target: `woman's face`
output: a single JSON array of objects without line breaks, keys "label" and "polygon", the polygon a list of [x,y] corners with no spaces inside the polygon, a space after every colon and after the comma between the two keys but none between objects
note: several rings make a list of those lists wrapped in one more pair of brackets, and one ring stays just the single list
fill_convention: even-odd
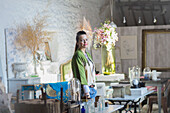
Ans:
[{"label": "woman's face", "polygon": [[77,44],[79,48],[80,49],[87,48],[88,44],[88,39],[86,35],[84,34],[85,35],[80,35],[79,39],[77,43]]}]

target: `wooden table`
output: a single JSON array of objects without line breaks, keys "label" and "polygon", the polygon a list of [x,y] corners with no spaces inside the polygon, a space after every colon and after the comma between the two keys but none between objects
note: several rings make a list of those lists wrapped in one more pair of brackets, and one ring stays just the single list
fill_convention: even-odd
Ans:
[{"label": "wooden table", "polygon": [[10,113],[10,111],[8,107],[4,105],[0,105],[0,113]]},{"label": "wooden table", "polygon": [[[132,95],[125,95],[124,98],[120,97],[112,98],[106,98],[106,100],[108,100],[112,102],[112,103],[117,102],[119,102],[121,105],[122,102],[126,102],[126,104],[125,104],[123,109],[121,110],[125,109],[128,103],[131,102],[134,104],[134,113],[137,113],[136,106],[137,108],[137,103],[140,102],[141,98],[142,98],[154,92],[155,91],[149,91],[144,94],[142,95],[134,95],[136,96]],[[128,111],[130,111],[129,109]]]},{"label": "wooden table", "polygon": [[159,79],[156,81],[151,80],[147,80],[141,79],[141,81],[145,83],[145,86],[157,86],[158,91],[157,89],[158,99],[158,103],[159,113],[161,113],[161,100],[162,94],[161,96],[161,91],[163,84],[164,84],[169,80],[167,79]]}]

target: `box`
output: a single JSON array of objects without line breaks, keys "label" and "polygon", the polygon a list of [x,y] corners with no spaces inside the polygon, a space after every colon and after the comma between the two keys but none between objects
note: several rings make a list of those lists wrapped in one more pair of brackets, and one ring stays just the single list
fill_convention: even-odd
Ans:
[{"label": "box", "polygon": [[[124,98],[124,95],[130,95],[130,90],[129,89],[130,89],[130,84],[111,84],[112,88],[113,88],[113,99],[114,97],[121,97]],[[128,91],[129,90],[129,91]]]},{"label": "box", "polygon": [[132,97],[134,95],[136,95],[140,96],[146,93],[147,92],[147,88],[145,87],[141,87],[143,88],[131,88],[130,91],[131,89],[131,93]]}]

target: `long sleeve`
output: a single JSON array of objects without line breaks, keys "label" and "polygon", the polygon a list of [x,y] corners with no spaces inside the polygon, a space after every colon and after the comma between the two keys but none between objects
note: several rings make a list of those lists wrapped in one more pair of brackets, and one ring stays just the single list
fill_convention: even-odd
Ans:
[{"label": "long sleeve", "polygon": [[81,54],[79,55],[80,54],[76,54],[73,56],[72,63],[72,69],[74,77],[79,79],[82,85],[88,85],[86,77],[86,74],[84,66],[85,65],[83,61],[83,57],[82,59]]},{"label": "long sleeve", "polygon": [[87,85],[83,85],[83,89],[84,93],[89,93],[90,91],[89,86]]}]

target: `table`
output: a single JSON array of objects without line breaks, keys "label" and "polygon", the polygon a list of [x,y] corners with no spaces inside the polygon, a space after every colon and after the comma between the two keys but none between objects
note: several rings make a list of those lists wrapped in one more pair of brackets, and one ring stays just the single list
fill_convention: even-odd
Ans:
[{"label": "table", "polygon": [[159,113],[161,113],[161,98],[162,94],[161,96],[161,91],[163,84],[164,84],[169,80],[167,79],[160,79],[156,81],[151,80],[147,80],[141,79],[141,81],[145,83],[145,86],[157,86],[158,90],[157,89],[158,99],[158,103]]},{"label": "table", "polygon": [[121,80],[124,80],[125,78],[125,74],[115,74],[107,75],[99,74],[101,75],[96,75],[95,78],[96,78],[96,82],[105,82],[106,86],[110,86],[110,83],[117,82]]},{"label": "table", "polygon": [[134,103],[134,113],[137,113],[136,109],[138,101],[139,103],[141,99],[142,98],[154,92],[155,91],[148,91],[142,95],[131,95],[133,96],[129,95],[125,95],[124,98],[119,97],[113,98],[106,98],[106,100],[108,100],[112,102],[113,104],[115,102],[119,102],[121,105],[121,102],[126,102],[126,103],[122,110],[126,108],[128,103],[130,102]]},{"label": "table", "polygon": [[[125,106],[123,105],[110,105],[107,107],[105,107],[105,109],[101,111],[94,110],[96,111],[95,112],[97,111],[97,113],[111,113],[119,110],[120,109],[121,109]],[[97,109],[96,107],[95,109]]]}]

